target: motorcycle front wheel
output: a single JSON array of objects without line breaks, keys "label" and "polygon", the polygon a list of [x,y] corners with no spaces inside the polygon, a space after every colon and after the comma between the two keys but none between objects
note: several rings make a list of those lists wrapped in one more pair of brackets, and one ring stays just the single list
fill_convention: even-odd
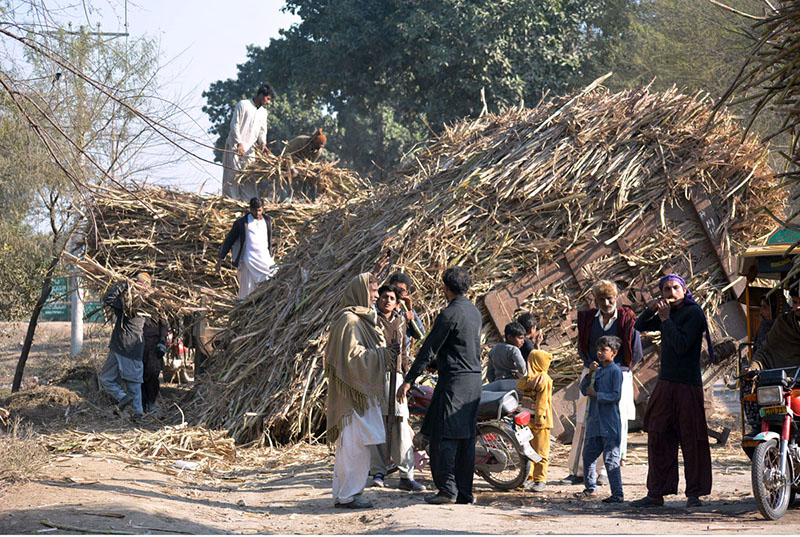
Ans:
[{"label": "motorcycle front wheel", "polygon": [[[523,485],[529,474],[531,461],[520,451],[516,447],[509,433],[501,428],[491,425],[483,425],[478,427],[478,435],[476,439],[476,453],[486,458],[484,462],[476,459],[476,473],[494,487],[506,491],[515,489]],[[500,460],[505,460],[504,464],[497,464]]]},{"label": "motorcycle front wheel", "polygon": [[[777,439],[771,439],[756,446],[752,460],[752,481],[753,493],[759,510],[764,517],[769,520],[779,520],[786,512],[790,502],[791,484],[791,475],[781,478],[780,465],[780,450]],[[790,461],[788,467],[792,468]]]}]

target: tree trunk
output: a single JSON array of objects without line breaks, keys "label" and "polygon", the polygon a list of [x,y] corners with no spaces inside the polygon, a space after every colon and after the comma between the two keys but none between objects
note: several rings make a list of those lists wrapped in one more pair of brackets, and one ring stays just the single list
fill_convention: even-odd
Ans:
[{"label": "tree trunk", "polygon": [[12,386],[12,393],[19,391],[25,366],[32,344],[36,327],[40,313],[51,291],[51,284],[52,278],[61,256],[61,251],[53,258],[44,278],[41,292],[33,311],[30,319],[26,336],[16,370]]}]

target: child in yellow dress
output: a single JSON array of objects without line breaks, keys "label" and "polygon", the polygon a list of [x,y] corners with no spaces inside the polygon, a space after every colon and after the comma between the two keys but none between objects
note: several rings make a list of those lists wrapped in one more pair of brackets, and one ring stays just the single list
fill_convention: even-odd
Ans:
[{"label": "child in yellow dress", "polygon": [[531,446],[542,458],[541,462],[533,463],[525,489],[535,492],[541,492],[545,490],[547,477],[547,469],[549,461],[550,443],[550,434],[553,424],[551,402],[552,398],[553,382],[548,373],[549,366],[552,360],[552,354],[539,350],[532,350],[527,359],[527,375],[517,381],[517,388],[524,396],[531,398],[533,402],[531,406],[532,413],[529,425],[534,437],[530,442]]}]

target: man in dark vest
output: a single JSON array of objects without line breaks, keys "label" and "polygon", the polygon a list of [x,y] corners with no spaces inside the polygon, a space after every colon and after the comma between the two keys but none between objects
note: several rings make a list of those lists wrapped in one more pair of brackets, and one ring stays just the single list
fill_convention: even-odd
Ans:
[{"label": "man in dark vest", "polygon": [[[618,291],[616,284],[608,280],[600,280],[591,287],[596,307],[579,311],[577,320],[578,334],[578,350],[584,366],[581,376],[581,380],[589,373],[591,364],[596,361],[596,342],[605,335],[620,337],[623,345],[614,360],[623,372],[622,394],[619,405],[621,424],[620,458],[623,462],[626,457],[627,443],[628,421],[635,419],[635,407],[633,395],[633,382],[631,370],[642,358],[642,346],[639,332],[634,328],[636,315],[629,307],[617,305]],[[586,413],[587,397],[581,396],[577,403],[576,424],[568,464],[570,475],[561,482],[565,484],[583,484],[583,467],[582,460],[584,421]],[[606,482],[606,476],[602,472],[598,482]]]},{"label": "man in dark vest", "polygon": [[431,473],[439,493],[425,498],[430,504],[473,503],[472,491],[477,425],[477,416],[481,393],[482,375],[480,357],[480,337],[482,318],[477,308],[465,295],[471,285],[471,277],[465,267],[450,267],[443,274],[443,290],[449,304],[437,317],[416,358],[397,393],[398,402],[403,402],[411,385],[427,366],[435,359],[439,376],[421,431],[430,440]]}]

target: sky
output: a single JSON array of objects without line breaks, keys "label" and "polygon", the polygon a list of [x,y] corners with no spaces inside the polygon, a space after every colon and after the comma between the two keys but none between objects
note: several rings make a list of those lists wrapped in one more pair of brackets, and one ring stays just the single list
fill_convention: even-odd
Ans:
[{"label": "sky", "polygon": [[[236,77],[236,65],[247,61],[246,48],[249,44],[266,46],[270,39],[279,37],[279,29],[288,27],[299,19],[280,10],[284,4],[283,0],[214,0],[127,0],[128,31],[132,37],[148,37],[157,39],[162,51],[163,81],[167,82],[162,88],[162,94],[168,97],[182,95],[189,117],[185,127],[190,135],[200,138],[208,145],[213,145],[216,138],[207,132],[211,125],[202,108],[204,101],[201,94],[214,81]],[[168,184],[187,190],[208,193],[220,193],[222,168],[187,156],[181,163],[148,174],[147,181]],[[87,17],[93,26],[100,22],[102,32],[124,32],[124,0],[92,0],[85,11],[81,0],[47,1],[49,9],[55,5],[74,6],[57,17],[61,22],[72,21],[73,26],[86,25]],[[213,160],[213,151],[207,148],[198,148],[197,152],[207,159]]]}]

